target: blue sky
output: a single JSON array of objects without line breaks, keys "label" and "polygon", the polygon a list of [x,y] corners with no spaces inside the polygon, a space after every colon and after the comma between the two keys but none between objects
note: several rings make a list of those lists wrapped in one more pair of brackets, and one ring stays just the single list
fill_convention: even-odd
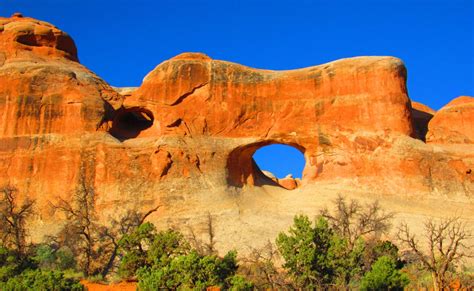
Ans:
[{"label": "blue sky", "polygon": [[80,61],[112,85],[117,86],[139,86],[143,77],[159,63],[184,51],[204,52],[213,58],[231,61],[258,68],[275,69],[291,69],[320,64],[342,58],[365,55],[389,55],[401,58],[407,66],[409,94],[412,100],[419,101],[437,110],[458,95],[474,95],[474,0],[385,0],[267,1],[262,0],[210,1],[136,0],[132,1],[78,0],[0,0],[0,15],[8,16],[17,11],[29,16],[50,22],[72,35],[78,47]]}]

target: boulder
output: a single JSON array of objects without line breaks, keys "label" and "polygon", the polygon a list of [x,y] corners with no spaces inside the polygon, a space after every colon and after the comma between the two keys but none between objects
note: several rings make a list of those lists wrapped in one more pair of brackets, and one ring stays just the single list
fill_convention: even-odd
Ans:
[{"label": "boulder", "polygon": [[297,180],[293,178],[291,174],[290,174],[284,178],[278,180],[278,184],[284,188],[288,190],[292,190],[297,188],[298,186]]}]

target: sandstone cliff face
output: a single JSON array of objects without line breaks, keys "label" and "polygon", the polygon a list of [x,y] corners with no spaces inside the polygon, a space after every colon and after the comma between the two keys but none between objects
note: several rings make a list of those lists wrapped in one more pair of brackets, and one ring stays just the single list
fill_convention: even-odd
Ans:
[{"label": "sandstone cliff face", "polygon": [[[60,197],[68,199],[81,182],[94,187],[97,207],[103,222],[129,209],[149,209],[161,204],[160,211],[150,216],[151,221],[161,226],[174,226],[186,231],[204,232],[208,212],[215,220],[217,247],[223,251],[233,247],[244,253],[251,246],[262,245],[290,224],[293,216],[298,213],[316,214],[339,194],[367,201],[379,199],[384,207],[396,212],[399,217],[420,228],[423,217],[462,214],[466,220],[474,222],[474,115],[472,97],[461,97],[437,112],[409,99],[406,89],[406,70],[401,60],[391,57],[364,57],[345,59],[318,66],[289,71],[259,70],[232,63],[212,59],[204,54],[186,53],[161,63],[147,75],[139,88],[113,88],[79,63],[73,39],[50,24],[18,15],[10,18],[0,18],[0,183],[16,186],[22,194],[35,198],[38,214],[35,220],[33,238],[39,239],[58,230],[58,215],[50,206]],[[271,178],[261,172],[253,161],[252,155],[258,148],[274,143],[293,145],[305,155],[306,163],[302,180]]]}]

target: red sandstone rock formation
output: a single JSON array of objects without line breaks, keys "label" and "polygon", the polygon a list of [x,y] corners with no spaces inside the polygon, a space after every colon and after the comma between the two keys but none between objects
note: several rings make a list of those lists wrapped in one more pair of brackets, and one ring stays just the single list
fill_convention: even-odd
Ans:
[{"label": "red sandstone rock formation", "polygon": [[48,23],[16,14],[11,18],[0,18],[0,106],[2,106],[2,116],[0,130],[2,137],[25,136],[39,134],[66,134],[90,132],[95,132],[114,110],[121,106],[122,97],[107,84],[86,68],[77,62],[77,51],[73,40],[65,33]]},{"label": "red sandstone rock formation", "polygon": [[[406,89],[406,71],[402,61],[392,57],[362,57],[340,60],[318,66],[288,71],[259,70],[211,58],[201,53],[185,53],[161,63],[147,75],[139,88],[114,89],[78,62],[75,44],[69,36],[50,24],[18,15],[0,20],[0,183],[16,186],[22,194],[36,198],[38,213],[32,238],[39,239],[58,230],[57,215],[49,205],[59,197],[69,199],[80,182],[95,188],[96,206],[103,221],[129,208],[145,209],[161,205],[160,212],[149,217],[159,225],[199,228],[209,212],[215,218],[219,249],[237,248],[244,251],[246,245],[264,243],[290,224],[293,214],[304,212],[314,214],[340,193],[371,201],[376,199],[414,225],[420,225],[421,217],[458,214],[461,207],[467,220],[474,221],[474,162],[473,97],[461,97],[436,113],[420,104],[410,101]],[[253,161],[252,155],[258,148],[275,143],[289,144],[303,152],[306,160],[302,181],[291,179],[272,179],[263,174]]]},{"label": "red sandstone rock formation", "polygon": [[436,113],[429,125],[428,137],[427,138],[429,143],[455,143],[453,144],[461,143],[474,144],[474,97],[462,96],[455,99],[450,102]]}]

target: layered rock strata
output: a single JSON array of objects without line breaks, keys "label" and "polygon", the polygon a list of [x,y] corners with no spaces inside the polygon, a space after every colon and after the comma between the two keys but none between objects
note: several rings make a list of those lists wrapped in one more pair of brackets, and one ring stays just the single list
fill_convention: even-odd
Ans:
[{"label": "layered rock strata", "polygon": [[[18,187],[21,196],[35,198],[37,211],[31,236],[37,240],[58,230],[60,216],[52,206],[59,198],[68,199],[85,184],[94,189],[96,208],[103,223],[129,209],[145,210],[160,205],[160,210],[148,218],[161,227],[176,227],[186,232],[192,230],[205,238],[208,213],[214,219],[217,247],[221,250],[235,248],[243,252],[263,244],[289,225],[296,213],[316,214],[340,194],[367,202],[378,199],[384,207],[396,213],[396,219],[408,221],[415,229],[420,229],[424,218],[460,215],[469,222],[474,222],[474,97],[459,97],[437,112],[421,104],[410,101],[406,88],[406,70],[402,61],[392,57],[356,57],[298,70],[282,71],[261,70],[210,58],[202,53],[184,53],[160,64],[146,76],[139,88],[113,88],[79,63],[74,42],[67,34],[50,24],[16,14],[10,18],[0,18],[0,184]],[[292,145],[305,155],[306,164],[301,181],[290,178],[277,180],[263,174],[251,157],[258,148],[275,143]]]}]

